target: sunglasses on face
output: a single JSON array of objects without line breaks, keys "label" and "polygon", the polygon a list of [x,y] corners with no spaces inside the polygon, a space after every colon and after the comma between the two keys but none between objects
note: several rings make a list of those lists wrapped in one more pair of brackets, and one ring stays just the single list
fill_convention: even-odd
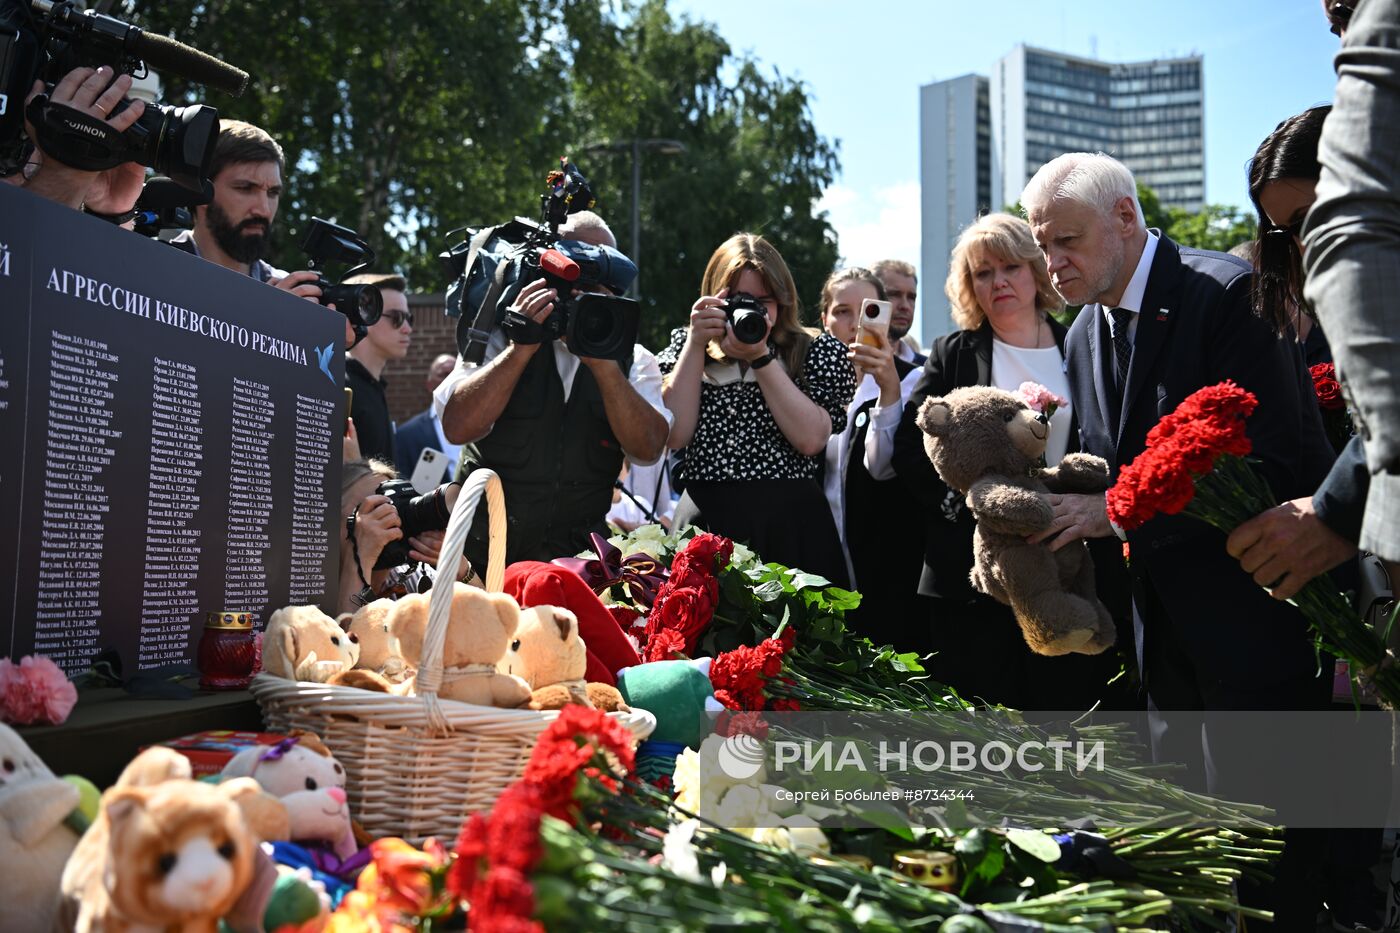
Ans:
[{"label": "sunglasses on face", "polygon": [[1276,236],[1301,239],[1304,219],[1300,219],[1291,224],[1282,226],[1276,225],[1269,228],[1265,231],[1265,236]]},{"label": "sunglasses on face", "polygon": [[1340,37],[1346,29],[1355,11],[1355,0],[1339,0],[1328,5],[1327,16],[1330,23],[1330,32],[1334,35]]},{"label": "sunglasses on face", "polygon": [[406,323],[411,327],[415,321],[411,310],[404,310],[392,309],[383,313],[383,318],[389,321],[395,329],[399,329]]}]

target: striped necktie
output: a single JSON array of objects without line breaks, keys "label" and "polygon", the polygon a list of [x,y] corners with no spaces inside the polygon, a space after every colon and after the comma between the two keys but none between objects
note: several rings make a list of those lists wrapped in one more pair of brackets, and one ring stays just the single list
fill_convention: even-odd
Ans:
[{"label": "striped necktie", "polygon": [[1129,325],[1133,311],[1123,308],[1114,308],[1109,312],[1112,319],[1112,337],[1116,367],[1116,381],[1120,392],[1125,388],[1133,348],[1128,335]]}]

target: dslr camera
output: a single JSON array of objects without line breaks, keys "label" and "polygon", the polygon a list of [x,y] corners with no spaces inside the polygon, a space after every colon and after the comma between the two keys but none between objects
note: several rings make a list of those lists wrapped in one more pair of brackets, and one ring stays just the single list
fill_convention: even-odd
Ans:
[{"label": "dslr camera", "polygon": [[744,292],[736,292],[724,301],[723,308],[736,340],[749,345],[757,344],[763,342],[768,334],[769,322],[765,305],[754,296]]},{"label": "dslr camera", "polygon": [[[618,250],[558,238],[558,230],[569,214],[592,207],[595,201],[587,180],[565,157],[559,170],[550,172],[541,202],[541,220],[537,223],[521,217],[497,226],[467,229],[470,237],[439,256],[452,283],[447,292],[447,314],[458,317],[458,348],[467,362],[481,363],[491,332],[498,327],[518,343],[540,343],[565,338],[571,351],[581,357],[627,361],[633,352],[640,318],[639,303],[621,296],[636,277],[636,266]],[[553,313],[540,325],[510,310],[521,288],[542,277],[558,293]],[[606,290],[607,294],[586,293],[596,289]],[[575,298],[573,290],[586,292]]]},{"label": "dslr camera", "polygon": [[[141,117],[127,130],[117,133],[106,121],[50,100],[49,94],[60,79],[74,68],[108,66],[119,72],[143,78],[148,64],[195,82],[240,95],[248,82],[248,74],[168,37],[153,34],[109,16],[76,8],[73,3],[48,0],[0,0],[0,176],[21,170],[34,143],[50,158],[83,171],[102,171],[130,161],[150,167],[192,191],[202,191],[219,129],[218,112],[204,104],[180,108],[159,103],[147,104]],[[45,89],[26,108],[23,104],[36,79],[44,81]],[[128,97],[115,105],[108,118],[125,110],[132,102]],[[33,126],[36,140],[25,139],[25,117]]]},{"label": "dslr camera", "polygon": [[368,328],[377,322],[382,314],[382,296],[376,286],[365,284],[339,284],[330,282],[321,272],[326,263],[358,263],[341,277],[342,281],[369,267],[374,261],[376,255],[368,244],[352,230],[319,218],[313,218],[301,248],[308,258],[308,270],[319,274],[315,284],[321,289],[320,302],[323,306],[333,305],[349,319],[358,339],[364,338]]},{"label": "dslr camera", "polygon": [[446,498],[447,485],[442,486],[420,496],[409,481],[402,479],[393,479],[384,481],[376,490],[377,494],[385,496],[393,504],[401,522],[402,537],[387,544],[382,551],[374,569],[385,571],[409,562],[409,539],[426,531],[445,530],[450,516]]}]

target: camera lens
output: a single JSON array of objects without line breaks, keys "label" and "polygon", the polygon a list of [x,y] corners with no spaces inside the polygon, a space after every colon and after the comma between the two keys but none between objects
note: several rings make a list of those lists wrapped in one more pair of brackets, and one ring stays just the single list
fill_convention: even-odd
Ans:
[{"label": "camera lens", "polygon": [[[219,119],[217,109],[202,105],[175,107],[159,103],[147,103],[141,116],[122,136],[135,161],[151,167],[192,191],[202,191],[219,130]],[[114,116],[132,105],[128,97],[114,107],[109,116]]]},{"label": "camera lens", "polygon": [[870,304],[865,306],[865,316],[872,319],[878,318],[879,314],[879,307],[872,304]]},{"label": "camera lens", "polygon": [[355,302],[361,322],[366,326],[370,326],[377,322],[382,315],[382,295],[377,287],[372,285],[363,285],[357,287]]},{"label": "camera lens", "polygon": [[751,345],[761,343],[767,335],[768,326],[767,315],[763,312],[746,308],[742,308],[733,312],[731,319],[732,328],[736,339],[743,343]]},{"label": "camera lens", "polygon": [[335,305],[337,309],[348,318],[352,324],[368,327],[376,323],[382,315],[382,296],[375,285],[359,285],[329,284],[323,279],[317,283],[322,291],[319,301],[324,306]]}]

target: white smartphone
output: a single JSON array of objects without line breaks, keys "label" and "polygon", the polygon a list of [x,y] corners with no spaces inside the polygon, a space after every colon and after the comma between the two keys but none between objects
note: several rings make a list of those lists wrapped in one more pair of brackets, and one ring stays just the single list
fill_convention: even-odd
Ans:
[{"label": "white smartphone", "polygon": [[879,347],[888,344],[889,327],[891,319],[892,302],[873,299],[867,299],[863,302],[858,324],[856,342],[868,346]]},{"label": "white smartphone", "polygon": [[432,448],[425,448],[421,453],[409,482],[420,495],[430,492],[444,482],[446,472],[449,466],[449,459],[444,453]]}]

